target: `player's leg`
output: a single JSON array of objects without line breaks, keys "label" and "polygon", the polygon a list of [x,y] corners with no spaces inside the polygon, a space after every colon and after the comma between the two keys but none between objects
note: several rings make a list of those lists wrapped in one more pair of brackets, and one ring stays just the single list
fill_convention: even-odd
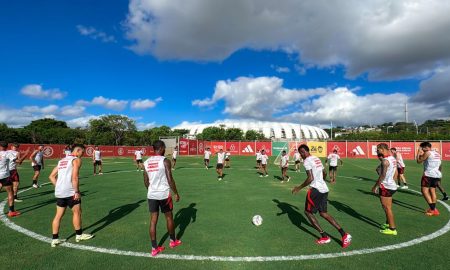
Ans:
[{"label": "player's leg", "polygon": [[11,175],[13,187],[13,193],[15,202],[21,202],[23,201],[18,198],[18,191],[20,182],[18,172],[16,171],[15,170],[14,175]]},{"label": "player's leg", "polygon": [[395,223],[394,216],[392,209],[392,197],[380,196],[380,200],[381,204],[386,216],[386,224],[389,226],[386,228],[381,230],[380,232],[384,234],[395,235],[397,235],[396,227]]},{"label": "player's leg", "polygon": [[33,166],[34,172],[32,179],[33,186],[34,188],[38,188],[38,179],[40,174],[40,170],[39,166]]},{"label": "player's leg", "polygon": [[102,173],[103,169],[102,161],[100,161],[99,164],[99,174],[104,174]]},{"label": "player's leg", "polygon": [[[52,239],[51,246],[54,247],[55,247],[63,242],[65,242],[59,239],[59,235],[60,223],[65,213],[66,207],[62,207],[57,205],[56,208],[56,212],[54,218],[52,222]],[[59,198],[57,204],[60,204]]]},{"label": "player's leg", "polygon": [[445,201],[449,199],[445,190],[442,186],[441,184],[441,180],[439,180],[438,182],[437,180],[436,187],[439,189],[443,196],[443,199],[441,199]]},{"label": "player's leg", "polygon": [[82,228],[82,214],[81,201],[75,201],[71,199],[73,198],[69,198],[69,207],[71,207],[73,215],[73,219],[72,220],[74,229],[76,233],[76,242],[88,240],[94,237],[93,235],[89,234],[83,233]]},{"label": "player's leg", "polygon": [[96,175],[97,171],[97,163],[95,160],[93,164],[94,175]]},{"label": "player's leg", "polygon": [[21,214],[19,213],[21,212],[15,211],[14,200],[14,194],[13,190],[12,183],[8,182],[10,183],[4,183],[3,186],[5,189],[7,193],[7,197],[9,209],[8,216],[11,217],[17,216]]}]

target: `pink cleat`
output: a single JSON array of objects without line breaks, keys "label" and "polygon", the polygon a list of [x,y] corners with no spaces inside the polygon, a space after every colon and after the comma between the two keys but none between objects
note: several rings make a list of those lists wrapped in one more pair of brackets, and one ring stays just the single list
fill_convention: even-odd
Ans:
[{"label": "pink cleat", "polygon": [[169,246],[170,248],[174,248],[182,244],[183,243],[179,240],[172,241],[171,239]]},{"label": "pink cleat", "polygon": [[156,256],[163,251],[164,251],[165,248],[163,246],[159,246],[156,248],[152,248],[151,254],[152,256]]},{"label": "pink cleat", "polygon": [[321,245],[330,243],[331,241],[330,237],[326,236],[327,237],[322,237],[317,240],[316,241],[317,244]]},{"label": "pink cleat", "polygon": [[352,240],[352,236],[350,234],[346,233],[345,234],[342,238],[342,246],[343,248],[347,248],[350,245]]}]

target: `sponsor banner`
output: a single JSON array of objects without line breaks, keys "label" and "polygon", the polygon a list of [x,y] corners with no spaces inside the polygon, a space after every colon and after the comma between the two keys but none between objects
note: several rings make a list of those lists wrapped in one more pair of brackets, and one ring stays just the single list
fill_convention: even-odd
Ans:
[{"label": "sponsor banner", "polygon": [[367,158],[367,150],[368,152],[367,146],[367,142],[365,141],[361,142],[348,142],[347,145],[347,157],[350,158]]},{"label": "sponsor banner", "polygon": [[198,141],[198,155],[203,155],[204,153],[205,148],[206,150],[205,143],[204,141],[203,141]]},{"label": "sponsor banner", "polygon": [[370,142],[369,140],[368,145],[368,158],[371,158],[376,159],[377,157],[377,145],[381,143],[386,143],[390,149],[390,143],[388,142],[379,142],[381,141],[375,142]]},{"label": "sponsor banner", "polygon": [[189,140],[184,138],[180,138],[179,141],[179,155],[189,155]]},{"label": "sponsor banner", "polygon": [[280,155],[280,154],[283,150],[288,151],[289,146],[289,142],[272,142],[272,156],[276,156]]},{"label": "sponsor banner", "polygon": [[[432,150],[436,151],[437,152],[442,155],[441,152],[441,144],[442,143],[433,141],[431,142],[430,142],[432,146]],[[421,141],[417,141],[416,144],[416,148],[414,149],[419,149]]]},{"label": "sponsor banner", "polygon": [[415,147],[414,142],[393,142],[395,141],[391,142],[391,149],[392,147],[396,148],[397,152],[401,153],[402,156],[404,160],[414,160],[415,158]]},{"label": "sponsor banner", "polygon": [[189,140],[189,155],[196,155],[198,154],[197,147],[197,140]]},{"label": "sponsor banner", "polygon": [[255,141],[241,141],[239,150],[239,154],[241,155],[248,156],[252,156],[256,154],[256,145]]},{"label": "sponsor banner", "polygon": [[327,144],[326,142],[308,141],[307,144],[310,149],[310,154],[319,157],[326,157],[327,155]]},{"label": "sponsor banner", "polygon": [[272,156],[272,142],[256,142],[255,151],[254,155],[256,155],[256,151],[261,150],[265,150],[265,151],[268,156]]},{"label": "sponsor banner", "polygon": [[450,160],[450,142],[443,142],[442,145],[442,159],[445,160]]},{"label": "sponsor banner", "polygon": [[228,152],[232,155],[240,155],[239,151],[240,149],[240,142],[238,141],[236,142],[226,142],[226,146],[224,150],[226,150]]},{"label": "sponsor banner", "polygon": [[225,142],[212,141],[210,145],[211,151],[213,155],[217,153],[221,149],[223,149],[225,152],[226,147]]},{"label": "sponsor banner", "polygon": [[346,142],[340,142],[331,141],[327,142],[327,156],[332,153],[333,153],[334,150],[337,150],[337,154],[342,158],[346,158]]}]

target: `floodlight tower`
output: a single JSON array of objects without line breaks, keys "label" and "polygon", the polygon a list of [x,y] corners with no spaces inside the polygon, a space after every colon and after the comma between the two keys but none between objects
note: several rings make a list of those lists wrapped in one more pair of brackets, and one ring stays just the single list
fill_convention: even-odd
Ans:
[{"label": "floodlight tower", "polygon": [[404,109],[405,117],[405,123],[408,123],[408,107],[406,102],[405,105]]}]

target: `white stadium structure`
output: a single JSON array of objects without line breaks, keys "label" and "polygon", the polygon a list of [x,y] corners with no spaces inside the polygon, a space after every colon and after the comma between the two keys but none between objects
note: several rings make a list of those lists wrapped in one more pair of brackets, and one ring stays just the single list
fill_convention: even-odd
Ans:
[{"label": "white stadium structure", "polygon": [[244,131],[244,133],[249,130],[260,132],[267,138],[278,140],[286,139],[287,140],[323,140],[329,138],[328,134],[322,129],[314,126],[283,122],[274,122],[252,121],[231,121],[219,121],[207,124],[183,123],[177,126],[173,127],[173,129],[184,129],[189,130],[189,136],[194,137],[198,134],[202,133],[205,128],[210,127],[238,128]]}]

